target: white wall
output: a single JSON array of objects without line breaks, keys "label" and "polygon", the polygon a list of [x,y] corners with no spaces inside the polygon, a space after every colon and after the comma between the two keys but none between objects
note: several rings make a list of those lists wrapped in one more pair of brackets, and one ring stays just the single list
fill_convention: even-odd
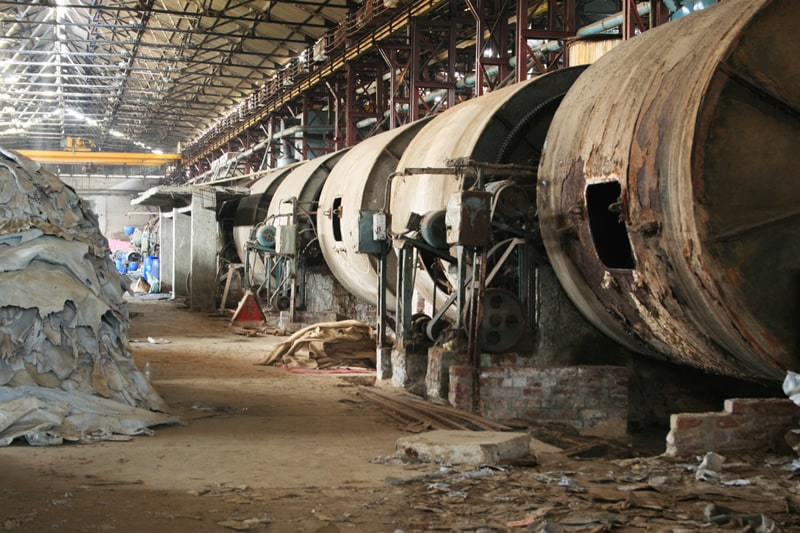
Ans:
[{"label": "white wall", "polygon": [[61,176],[62,181],[74,188],[83,201],[87,201],[97,216],[101,232],[109,239],[129,240],[124,234],[124,227],[133,226],[140,228],[153,216],[159,215],[156,209],[142,206],[131,206],[131,201],[141,193],[158,184],[158,177],[129,178],[125,177],[81,176]]}]

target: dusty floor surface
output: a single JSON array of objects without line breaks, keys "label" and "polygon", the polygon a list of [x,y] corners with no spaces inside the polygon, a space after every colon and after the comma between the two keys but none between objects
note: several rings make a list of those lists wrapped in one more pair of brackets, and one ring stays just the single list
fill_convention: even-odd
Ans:
[{"label": "dusty floor surface", "polygon": [[157,428],[154,437],[136,437],[132,441],[40,448],[17,444],[0,450],[0,531],[147,531],[158,532],[258,530],[271,531],[564,531],[748,531],[742,518],[721,526],[711,525],[703,512],[710,503],[753,515],[751,523],[765,515],[784,531],[800,531],[800,490],[797,479],[790,479],[792,457],[756,455],[727,459],[724,480],[747,479],[748,486],[727,486],[694,480],[694,457],[683,461],[643,456],[638,446],[613,445],[604,458],[572,459],[558,453],[540,454],[538,465],[498,469],[459,468],[445,473],[430,465],[405,465],[391,458],[396,438],[402,434],[392,419],[358,397],[347,376],[299,375],[253,363],[281,338],[243,338],[226,332],[226,320],[190,312],[171,302],[139,301],[132,303],[131,339],[168,339],[168,344],[132,343],[138,366],[150,362],[155,386],[186,426]]}]

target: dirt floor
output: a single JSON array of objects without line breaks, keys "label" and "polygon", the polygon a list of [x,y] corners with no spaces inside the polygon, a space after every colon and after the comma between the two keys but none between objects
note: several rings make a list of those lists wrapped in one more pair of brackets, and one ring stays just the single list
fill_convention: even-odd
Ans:
[{"label": "dirt floor", "polygon": [[[154,385],[185,425],[156,428],[154,436],[118,442],[38,448],[19,443],[0,450],[0,531],[261,531],[549,531],[748,531],[747,522],[767,524],[760,531],[800,531],[800,486],[792,474],[792,457],[757,455],[728,458],[721,476],[733,486],[695,480],[696,458],[677,460],[654,456],[659,452],[635,442],[598,443],[593,458],[568,457],[561,452],[538,453],[538,464],[480,469],[456,466],[448,471],[428,464],[404,464],[393,456],[396,439],[403,434],[391,418],[356,395],[356,381],[370,381],[369,376],[297,375],[281,369],[254,365],[281,337],[239,337],[226,331],[227,320],[189,312],[173,301],[133,301],[131,339],[166,339],[170,343],[133,342],[134,356],[140,368],[149,361]],[[534,427],[535,435],[559,445],[558,434]],[[751,514],[714,526],[708,517],[717,514],[719,523],[738,513]]]}]

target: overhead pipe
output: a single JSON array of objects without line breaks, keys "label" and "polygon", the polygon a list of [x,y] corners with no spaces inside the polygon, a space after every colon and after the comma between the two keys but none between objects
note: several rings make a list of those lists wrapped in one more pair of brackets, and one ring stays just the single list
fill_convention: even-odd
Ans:
[{"label": "overhead pipe", "polygon": [[[308,125],[310,126],[297,125],[282,130],[274,134],[269,138],[264,139],[249,149],[236,155],[232,161],[238,164],[241,160],[250,156],[254,153],[263,149],[272,141],[281,139],[298,134],[309,133],[326,133],[332,130],[332,126],[328,125]],[[208,170],[187,182],[187,184],[202,182],[203,179],[213,174],[213,170]],[[224,178],[210,183],[216,183],[241,179],[246,179],[250,177],[257,177],[260,173],[251,174],[229,178]]]},{"label": "overhead pipe", "polygon": [[671,15],[669,20],[677,20],[698,11],[701,11],[717,3],[717,0],[684,0],[681,7],[675,10],[674,12],[670,11]]},{"label": "overhead pipe", "polygon": [[[576,37],[584,37],[599,34],[609,30],[613,29],[622,25],[624,21],[624,15],[622,11],[616,14],[605,18],[579,29],[576,33]],[[649,14],[651,9],[649,2],[641,2],[636,5],[636,9],[640,16],[644,16]]]}]

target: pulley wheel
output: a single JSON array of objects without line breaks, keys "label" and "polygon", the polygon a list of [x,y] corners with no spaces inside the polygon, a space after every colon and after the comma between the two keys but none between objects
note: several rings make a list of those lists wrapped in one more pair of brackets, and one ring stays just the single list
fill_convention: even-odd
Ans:
[{"label": "pulley wheel", "polygon": [[420,223],[420,233],[422,237],[427,243],[435,248],[444,249],[448,249],[447,236],[445,221],[446,210],[431,211],[423,216]]},{"label": "pulley wheel", "polygon": [[522,304],[516,296],[507,291],[499,289],[486,289],[484,299],[483,319],[479,328],[479,338],[481,349],[486,352],[495,353],[510,351],[515,347],[522,337],[525,327],[525,316]]},{"label": "pulley wheel", "polygon": [[277,298],[275,302],[275,307],[280,311],[285,311],[289,309],[291,305],[291,300],[289,296],[282,295]]}]

